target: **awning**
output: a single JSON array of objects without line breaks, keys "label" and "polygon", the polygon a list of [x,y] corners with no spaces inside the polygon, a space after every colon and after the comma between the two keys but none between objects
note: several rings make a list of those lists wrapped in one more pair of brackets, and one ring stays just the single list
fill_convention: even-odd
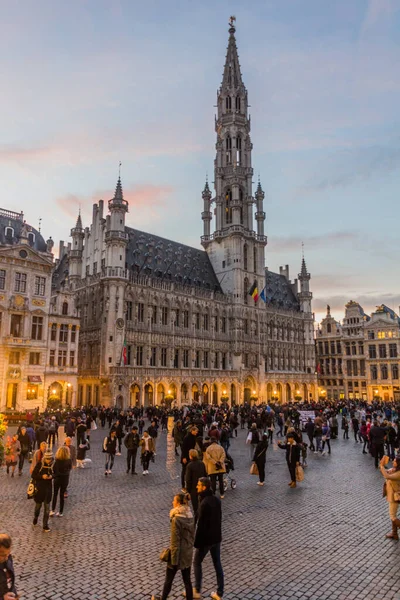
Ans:
[{"label": "awning", "polygon": [[41,377],[37,375],[30,375],[32,376],[28,376],[28,382],[33,383],[41,384],[42,382]]}]

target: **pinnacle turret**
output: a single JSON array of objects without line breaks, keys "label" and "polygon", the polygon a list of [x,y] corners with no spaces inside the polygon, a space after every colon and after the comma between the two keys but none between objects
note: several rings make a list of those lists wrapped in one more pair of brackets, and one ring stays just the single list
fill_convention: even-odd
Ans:
[{"label": "pinnacle turret", "polygon": [[114,198],[114,202],[117,203],[123,203],[123,193],[121,181],[121,179],[119,176],[117,183]]},{"label": "pinnacle turret", "polygon": [[76,223],[75,229],[80,229],[81,231],[83,227],[82,224],[81,214],[80,209],[79,211]]},{"label": "pinnacle turret", "polygon": [[303,255],[301,266],[301,271],[299,275],[299,279],[303,279],[310,278],[310,276],[307,270],[306,264],[304,256]]}]

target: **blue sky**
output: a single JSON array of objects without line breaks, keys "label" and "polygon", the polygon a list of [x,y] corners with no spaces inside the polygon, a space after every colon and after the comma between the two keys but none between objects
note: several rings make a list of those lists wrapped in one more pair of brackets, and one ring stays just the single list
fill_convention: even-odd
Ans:
[{"label": "blue sky", "polygon": [[335,318],[342,318],[344,303],[350,299],[359,300],[367,311],[382,301],[397,311],[400,303],[399,233],[400,147],[400,0],[336,0],[330,3],[318,0],[186,1],[162,0],[134,1],[71,0],[67,3],[43,0],[3,3],[0,27],[2,134],[0,144],[0,173],[4,208],[24,211],[27,221],[36,226],[41,215],[43,235],[66,240],[81,205],[84,225],[89,224],[92,202],[112,196],[121,159],[124,191],[130,203],[128,225],[196,246],[202,233],[201,194],[207,171],[211,182],[215,148],[214,115],[217,89],[220,85],[228,37],[228,17],[236,14],[238,50],[252,118],[253,165],[266,193],[267,264],[272,271],[289,262],[293,278],[299,271],[303,240],[318,320],[329,302]]}]

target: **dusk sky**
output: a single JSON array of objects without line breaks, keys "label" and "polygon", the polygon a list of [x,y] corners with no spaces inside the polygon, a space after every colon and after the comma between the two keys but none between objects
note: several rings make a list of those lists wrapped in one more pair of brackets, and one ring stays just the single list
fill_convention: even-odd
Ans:
[{"label": "dusk sky", "polygon": [[67,241],[81,205],[84,226],[90,224],[92,202],[112,197],[118,175],[118,164],[121,160],[124,195],[130,203],[127,225],[198,247],[201,233],[202,192],[207,171],[212,182],[215,147],[214,119],[217,89],[221,81],[227,43],[229,15],[235,15],[240,62],[251,105],[254,181],[260,176],[266,195],[266,263],[273,272],[288,262],[292,279],[299,273],[303,240],[317,321],[322,317],[329,302],[334,317],[341,320],[345,303],[351,299],[361,302],[367,312],[382,302],[399,312],[400,296],[399,236],[400,161],[400,0],[254,0],[248,1],[102,0],[16,0],[2,3],[0,37],[2,93],[0,99],[2,121],[0,147],[1,207],[24,212],[27,222],[36,227],[41,216],[43,236]]}]

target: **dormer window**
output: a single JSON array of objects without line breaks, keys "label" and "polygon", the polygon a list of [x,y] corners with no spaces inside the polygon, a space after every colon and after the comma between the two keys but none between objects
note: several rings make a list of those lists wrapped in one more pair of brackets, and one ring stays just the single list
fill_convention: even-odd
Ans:
[{"label": "dormer window", "polygon": [[32,232],[31,231],[28,235],[28,240],[30,245],[33,245],[35,242],[35,234]]},{"label": "dormer window", "polygon": [[62,307],[62,315],[68,315],[68,302],[63,302]]},{"label": "dormer window", "polygon": [[14,236],[14,229],[11,227],[6,227],[5,230],[5,234],[6,238],[12,239]]}]

